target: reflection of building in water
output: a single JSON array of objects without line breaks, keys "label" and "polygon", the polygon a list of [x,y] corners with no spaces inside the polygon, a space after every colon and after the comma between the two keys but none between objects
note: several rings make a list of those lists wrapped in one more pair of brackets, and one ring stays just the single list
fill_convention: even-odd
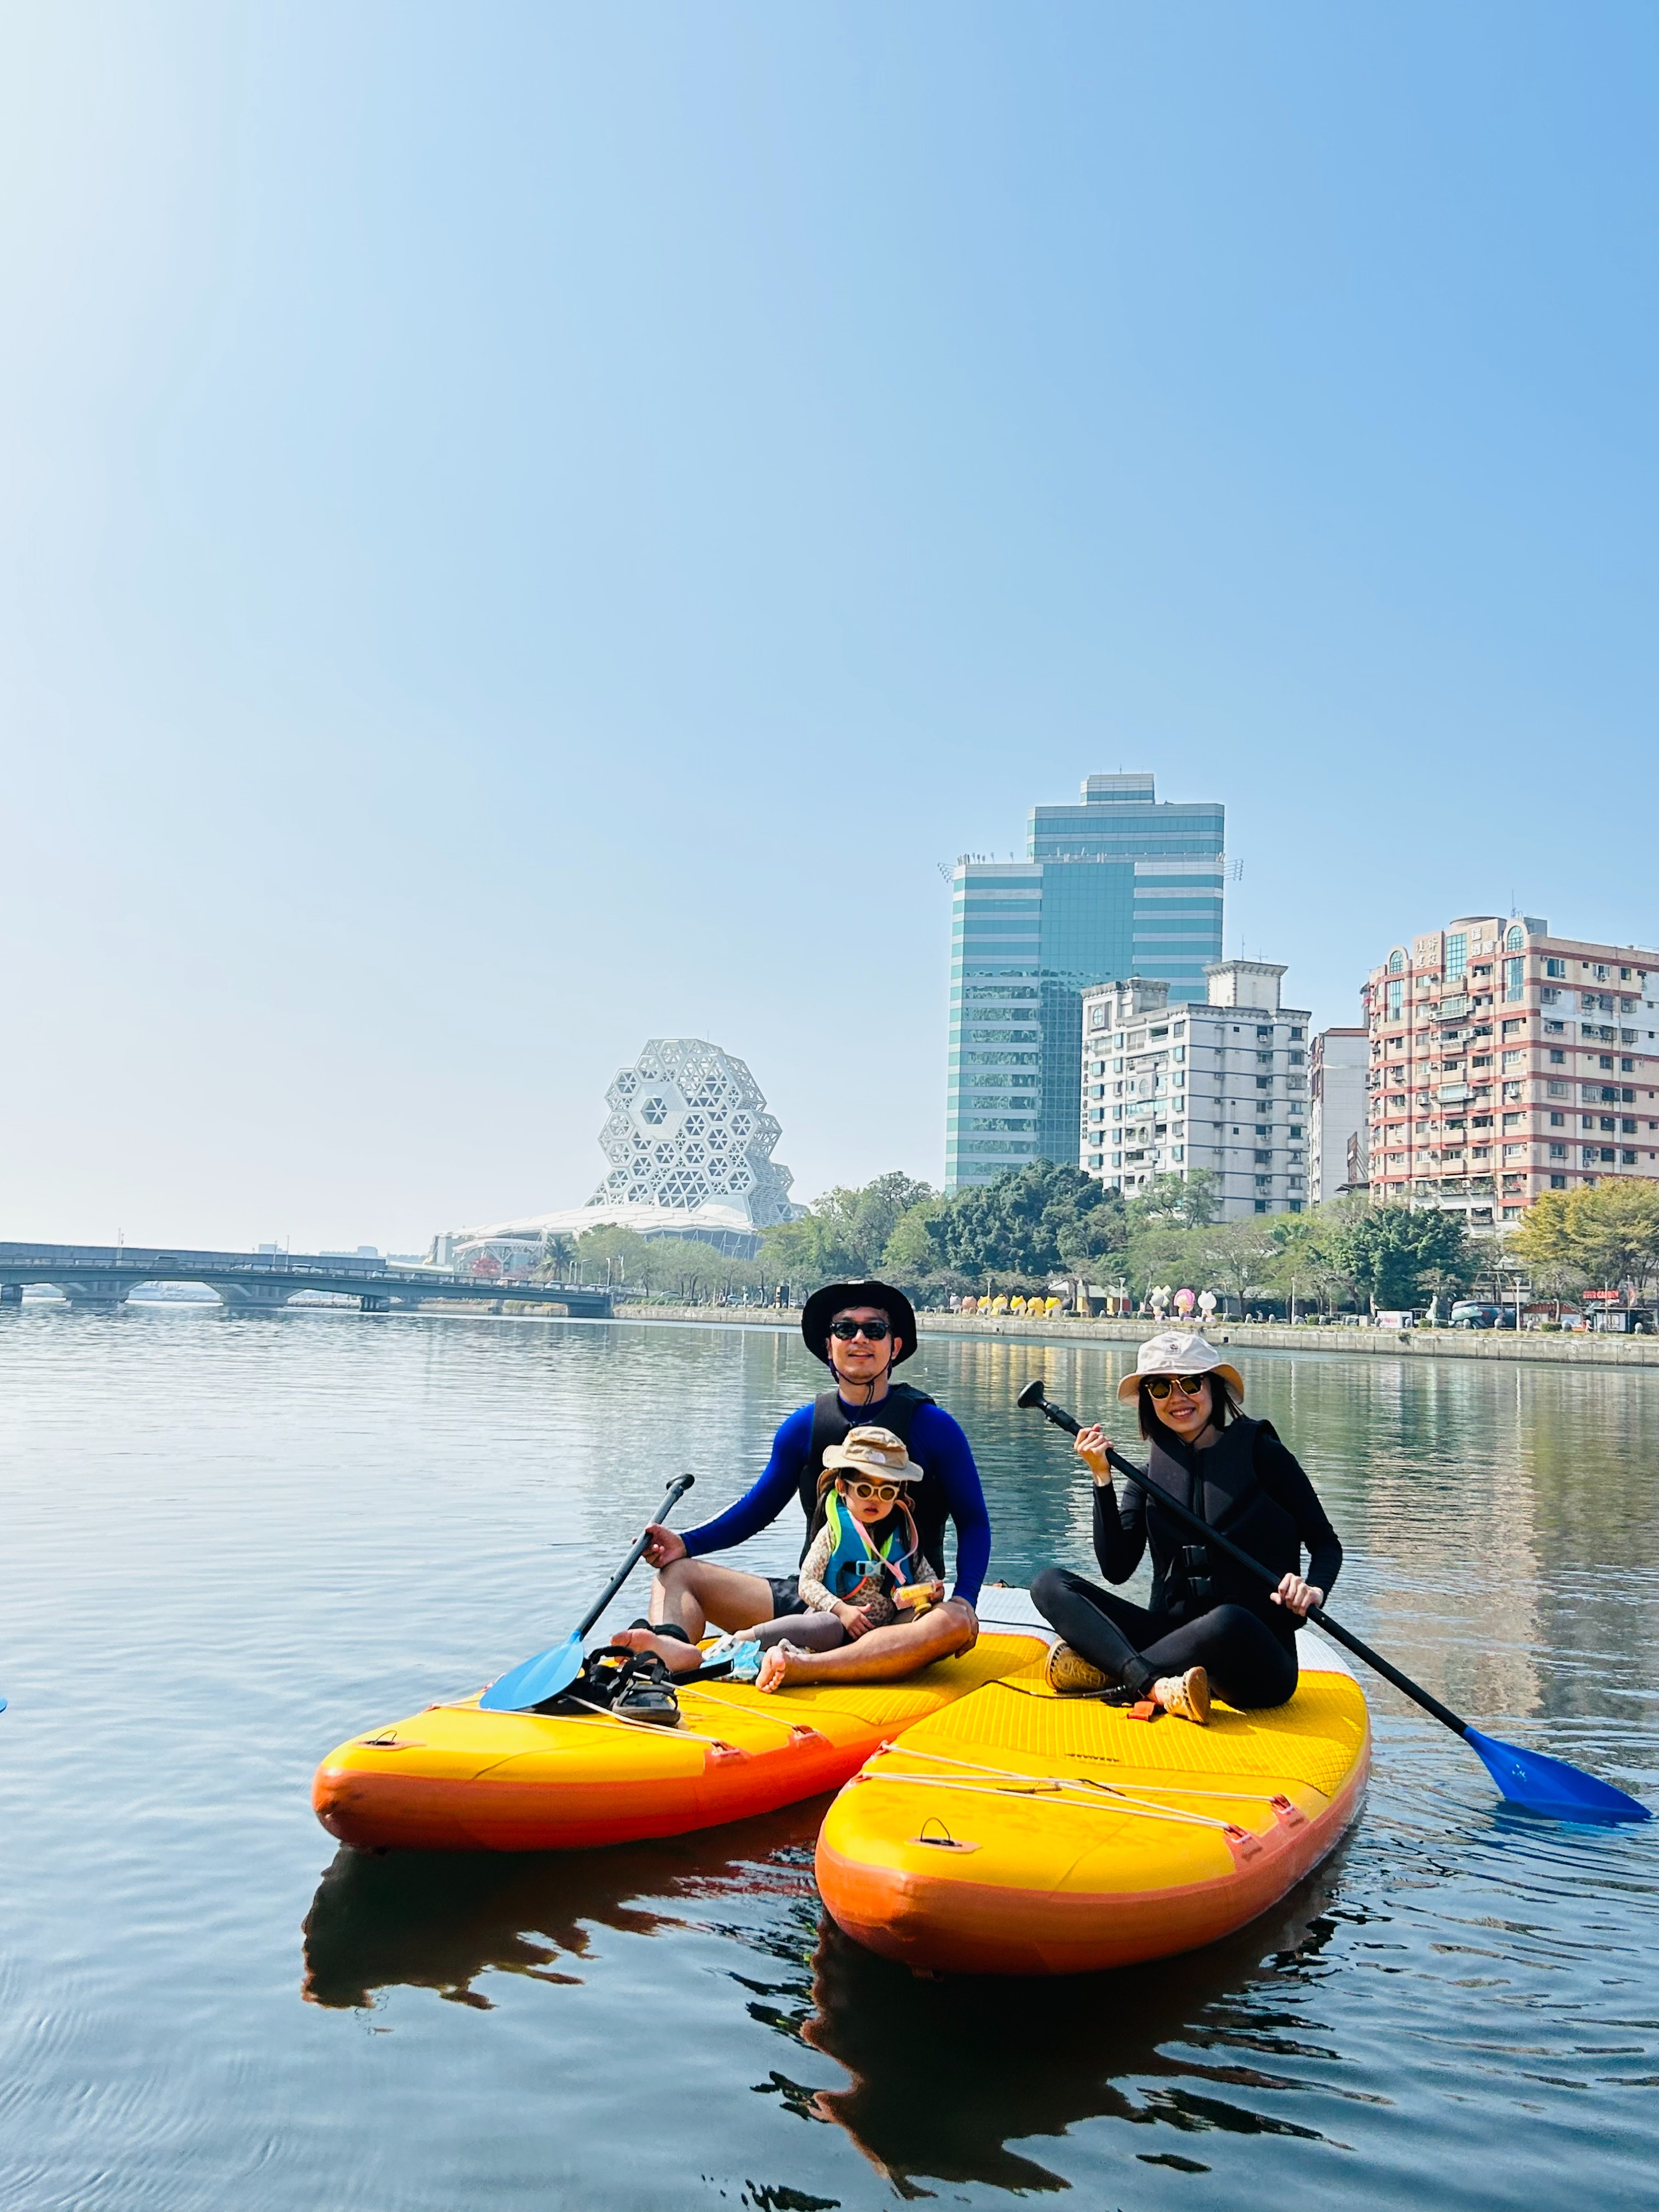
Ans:
[{"label": "reflection of building in water", "polygon": [[[1534,1487],[1513,1374],[1405,1358],[1248,1363],[1249,1411],[1268,1415],[1315,1481],[1346,1547],[1346,1565],[1332,1610],[1414,1678],[1469,1717],[1532,1713],[1545,1701],[1539,1667],[1544,1583]],[[1387,1705],[1395,1694],[1368,1680],[1366,1691]]]}]

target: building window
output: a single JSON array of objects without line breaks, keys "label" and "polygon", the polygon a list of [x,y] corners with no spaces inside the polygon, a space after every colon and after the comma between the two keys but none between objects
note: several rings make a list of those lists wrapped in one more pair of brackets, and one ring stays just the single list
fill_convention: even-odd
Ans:
[{"label": "building window", "polygon": [[1268,1203],[1265,1199],[1258,1198],[1255,1201],[1255,1212],[1258,1214],[1266,1214],[1268,1210]]},{"label": "building window", "polygon": [[1553,978],[1564,978],[1566,971],[1566,964],[1563,959],[1553,958],[1547,958],[1544,964],[1546,975]]},{"label": "building window", "polygon": [[1506,939],[1506,949],[1510,951],[1520,951],[1525,947],[1525,932],[1520,926],[1511,927]]},{"label": "building window", "polygon": [[1565,1054],[1564,1049],[1552,1048],[1548,1054],[1549,1064],[1553,1066],[1565,1066]]},{"label": "building window", "polygon": [[1504,962],[1504,998],[1511,1003],[1520,1000],[1523,995],[1524,962],[1520,959],[1508,959]]},{"label": "building window", "polygon": [[1553,1189],[1564,1189],[1567,1188],[1568,1179],[1565,1174],[1552,1174],[1549,1178],[1549,1187]]},{"label": "building window", "polygon": [[1625,1149],[1620,1151],[1620,1160],[1623,1164],[1632,1165],[1636,1164],[1638,1157],[1636,1151],[1632,1149]]}]

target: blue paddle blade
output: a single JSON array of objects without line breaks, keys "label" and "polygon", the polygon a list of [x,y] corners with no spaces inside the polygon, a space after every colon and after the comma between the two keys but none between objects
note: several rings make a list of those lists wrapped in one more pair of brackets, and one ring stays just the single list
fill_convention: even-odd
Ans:
[{"label": "blue paddle blade", "polygon": [[1473,1727],[1465,1727],[1464,1737],[1485,1764],[1505,1800],[1533,1812],[1559,1819],[1597,1821],[1644,1821],[1653,1817],[1650,1808],[1627,1793],[1563,1761],[1486,1736]]},{"label": "blue paddle blade", "polygon": [[567,1689],[580,1673],[585,1658],[581,1636],[574,1632],[563,1642],[517,1665],[491,1685],[479,1699],[482,1711],[526,1711]]}]

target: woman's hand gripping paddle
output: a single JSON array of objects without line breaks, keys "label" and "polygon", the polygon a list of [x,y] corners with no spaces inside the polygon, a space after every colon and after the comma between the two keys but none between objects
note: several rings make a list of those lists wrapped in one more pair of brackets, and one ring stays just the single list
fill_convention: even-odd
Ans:
[{"label": "woman's hand gripping paddle", "polygon": [[[489,1711],[527,1711],[564,1691],[576,1679],[584,1662],[584,1638],[641,1558],[649,1540],[649,1529],[642,1533],[625,1560],[579,1626],[564,1641],[519,1664],[489,1686],[480,1698],[480,1709]],[[653,1525],[664,1522],[682,1497],[693,1485],[695,1478],[688,1473],[672,1484]]]},{"label": "woman's hand gripping paddle", "polygon": [[[1463,1739],[1482,1760],[1506,1800],[1536,1813],[1566,1820],[1638,1821],[1653,1817],[1650,1808],[1624,1791],[1564,1761],[1492,1738],[1472,1726],[1316,1606],[1305,1615],[1336,1642],[1356,1655],[1454,1734]],[[1109,1462],[1162,1508],[1273,1589],[1280,1578],[1170,1495],[1113,1449],[1108,1449]],[[1021,1408],[1039,1410],[1048,1421],[1075,1437],[1082,1426],[1067,1411],[1048,1401],[1040,1377],[1026,1384],[1015,1401]]]}]

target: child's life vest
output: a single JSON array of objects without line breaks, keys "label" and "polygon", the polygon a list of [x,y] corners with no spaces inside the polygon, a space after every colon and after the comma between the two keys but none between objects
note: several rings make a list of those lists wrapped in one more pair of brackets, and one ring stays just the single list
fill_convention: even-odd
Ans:
[{"label": "child's life vest", "polygon": [[897,1523],[878,1547],[872,1543],[864,1524],[844,1509],[838,1494],[832,1490],[826,1497],[826,1521],[832,1547],[821,1580],[834,1597],[848,1602],[861,1589],[890,1595],[896,1589],[931,1579],[931,1570],[922,1555],[915,1523],[908,1507],[901,1498],[893,1510]]}]

